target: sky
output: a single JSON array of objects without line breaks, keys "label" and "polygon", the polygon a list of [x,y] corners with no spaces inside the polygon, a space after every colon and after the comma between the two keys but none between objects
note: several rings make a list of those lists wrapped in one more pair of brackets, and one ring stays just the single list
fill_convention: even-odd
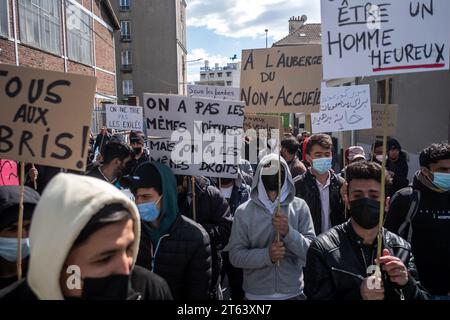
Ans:
[{"label": "sky", "polygon": [[[221,66],[231,62],[230,58],[237,54],[239,62],[242,49],[264,48],[266,44],[266,36],[265,29],[268,29],[268,46],[288,35],[288,21],[290,17],[308,15],[307,23],[315,23],[320,22],[320,0],[195,0],[187,0],[187,36],[188,58],[188,82],[198,81],[200,68],[204,66],[204,61],[208,59],[211,67],[217,62]],[[196,59],[204,59],[199,61]]]}]

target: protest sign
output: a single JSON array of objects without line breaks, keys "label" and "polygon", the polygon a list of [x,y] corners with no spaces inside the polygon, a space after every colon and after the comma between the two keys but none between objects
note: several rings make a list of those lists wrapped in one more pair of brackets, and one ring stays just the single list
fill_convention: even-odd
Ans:
[{"label": "protest sign", "polygon": [[187,85],[187,95],[193,97],[201,97],[214,99],[227,100],[240,101],[239,92],[239,88],[235,87],[214,86],[200,85]]},{"label": "protest sign", "polygon": [[168,166],[177,175],[205,176],[209,177],[226,178],[237,178],[241,151],[241,143],[231,144],[216,142],[207,142],[186,140],[178,141],[163,138],[161,139],[149,139],[150,160],[160,162]]},{"label": "protest sign", "polygon": [[237,101],[217,100],[204,98],[180,96],[181,95],[144,94],[144,120],[147,131],[150,136],[164,137],[169,138],[175,130],[185,130],[191,134],[193,140],[202,140],[202,135],[210,130],[218,131],[222,134],[226,134],[228,130],[235,131],[234,134],[241,135],[244,115],[244,103]]},{"label": "protest sign", "polygon": [[76,170],[85,170],[87,156],[89,132],[92,119],[92,109],[94,101],[96,78],[66,73],[48,71],[23,67],[0,64],[0,108],[1,112],[0,125],[0,157],[15,160]]},{"label": "protest sign", "polygon": [[364,0],[333,1],[321,0],[322,42],[324,73],[324,79],[331,79],[361,76],[377,76],[382,75],[441,70],[449,70],[449,60],[450,0],[427,0],[421,1],[399,0],[374,1]]},{"label": "protest sign", "polygon": [[370,89],[369,85],[361,85],[357,86],[331,87],[322,86],[321,103],[321,109],[319,113],[313,113],[311,117],[313,133],[328,132],[333,132],[366,129],[372,128],[370,93]]},{"label": "protest sign", "polygon": [[2,159],[0,159],[0,186],[15,186],[19,185],[19,182],[17,168],[17,163],[14,161]]},{"label": "protest sign", "polygon": [[[372,104],[372,129],[368,130],[364,130],[358,131],[358,138],[365,137],[369,139],[373,139],[374,137],[383,135],[383,121],[384,105],[376,104]],[[397,132],[398,105],[388,105],[387,112],[387,135],[391,136],[395,136]]]},{"label": "protest sign", "polygon": [[143,108],[138,106],[111,105],[106,105],[106,117],[107,127],[111,129],[124,130],[143,131]]},{"label": "protest sign", "polygon": [[266,49],[243,50],[242,55],[241,84],[241,100],[245,102],[246,108],[246,113],[286,113],[295,112],[310,113],[319,111],[320,103],[320,85],[322,78],[322,54],[320,45],[303,45],[299,46],[277,47]]},{"label": "protest sign", "polygon": [[144,114],[146,127],[148,135],[165,138],[156,140],[150,140],[149,145],[150,153],[153,160],[160,161],[167,164],[176,174],[193,175],[203,175],[213,177],[237,177],[237,165],[240,159],[240,151],[242,143],[242,130],[244,115],[244,106],[242,102],[173,95],[149,94],[144,94]]}]

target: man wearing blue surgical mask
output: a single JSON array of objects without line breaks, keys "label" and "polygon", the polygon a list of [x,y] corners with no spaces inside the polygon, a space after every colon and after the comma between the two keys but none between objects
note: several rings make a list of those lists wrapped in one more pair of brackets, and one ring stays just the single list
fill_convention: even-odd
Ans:
[{"label": "man wearing blue surgical mask", "polygon": [[[18,221],[20,190],[19,186],[0,186],[0,289],[4,288],[17,281],[17,247],[18,243],[17,236],[17,225]],[[39,194],[34,190],[25,186],[24,195],[24,215],[22,235],[21,246],[22,264],[23,274],[25,274],[30,249],[28,235],[32,216],[34,209],[40,198]]]},{"label": "man wearing blue surgical mask", "polygon": [[450,300],[450,260],[450,144],[432,144],[421,152],[419,159],[421,168],[415,175],[412,185],[397,192],[392,198],[389,213],[386,218],[385,227],[403,237],[411,243],[413,253],[416,258],[416,264],[424,286],[437,299],[443,299]]},{"label": "man wearing blue surgical mask", "polygon": [[305,200],[310,209],[314,224],[315,232],[318,235],[328,230],[333,227],[346,221],[344,203],[340,193],[340,190],[343,184],[343,179],[339,178],[332,170],[332,151],[333,145],[331,137],[326,134],[317,134],[310,137],[307,143],[306,150],[306,157],[311,166],[306,173],[299,178],[296,183],[296,196]]},{"label": "man wearing blue surgical mask", "polygon": [[137,167],[133,176],[128,178],[134,195],[141,219],[141,239],[137,264],[156,273],[167,281],[175,300],[207,300],[211,279],[211,249],[209,236],[203,227],[190,219],[181,215],[178,207],[176,179],[169,167],[160,163],[154,162],[146,162]]}]

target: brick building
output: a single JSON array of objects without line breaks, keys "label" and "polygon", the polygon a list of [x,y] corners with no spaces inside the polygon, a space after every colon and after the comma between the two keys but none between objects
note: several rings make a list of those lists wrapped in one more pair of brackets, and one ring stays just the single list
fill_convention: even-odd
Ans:
[{"label": "brick building", "polygon": [[117,102],[115,53],[114,30],[121,28],[108,0],[0,0],[0,63],[20,65],[56,71],[83,74],[97,77],[97,85],[95,98],[93,130],[95,133],[104,120],[100,110],[104,102]]}]

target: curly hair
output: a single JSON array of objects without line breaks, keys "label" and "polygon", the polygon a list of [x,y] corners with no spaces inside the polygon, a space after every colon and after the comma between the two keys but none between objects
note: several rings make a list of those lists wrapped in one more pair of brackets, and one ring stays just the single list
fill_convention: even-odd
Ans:
[{"label": "curly hair", "polygon": [[445,160],[450,159],[450,144],[440,143],[434,143],[423,150],[420,154],[419,158],[419,162],[421,167],[425,167],[429,169],[429,165],[432,164],[436,163],[441,160]]}]

